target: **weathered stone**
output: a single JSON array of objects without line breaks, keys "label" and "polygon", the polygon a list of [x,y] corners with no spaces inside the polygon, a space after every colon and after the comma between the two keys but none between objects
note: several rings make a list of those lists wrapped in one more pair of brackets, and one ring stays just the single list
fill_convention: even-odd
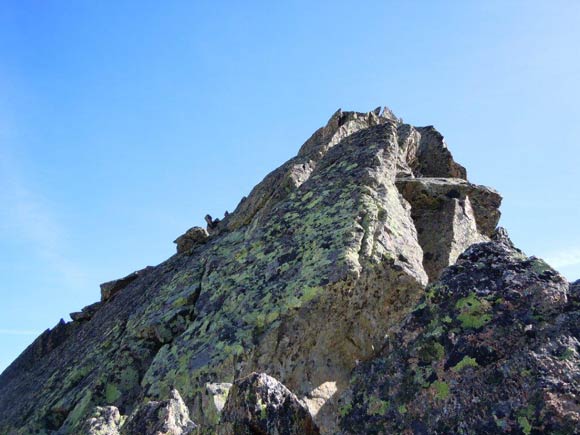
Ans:
[{"label": "weathered stone", "polygon": [[236,381],[231,389],[223,411],[218,431],[218,435],[243,435],[260,434],[283,435],[312,435],[320,433],[307,408],[291,391],[275,379],[263,373],[252,373],[247,377]]},{"label": "weathered stone", "polygon": [[122,424],[123,420],[117,408],[113,406],[108,406],[104,407],[95,407],[90,417],[85,422],[79,431],[79,435],[119,435],[119,428]]},{"label": "weathered stone", "polygon": [[152,269],[150,266],[146,268],[132,273],[123,278],[107,282],[100,285],[101,295],[101,302],[104,302],[110,299],[117,293],[125,288],[134,281],[146,272]]},{"label": "weathered stone", "polygon": [[177,246],[177,253],[183,253],[189,251],[195,247],[203,244],[207,242],[209,236],[207,230],[200,227],[193,227],[188,230],[182,235],[177,238],[174,242]]},{"label": "weathered stone", "polygon": [[340,426],[344,434],[380,433],[576,433],[580,423],[580,382],[579,329],[580,311],[567,299],[568,285],[564,278],[539,259],[526,257],[505,243],[489,242],[471,246],[459,257],[457,264],[445,270],[440,280],[427,288],[426,296],[402,324],[400,330],[389,339],[377,357],[356,367],[349,391],[343,395]]},{"label": "weathered stone", "polygon": [[398,178],[397,185],[403,196],[411,205],[411,213],[417,230],[419,242],[423,250],[423,265],[431,281],[436,279],[444,268],[454,263],[458,256],[470,245],[487,240],[497,225],[500,215],[498,208],[501,202],[501,196],[487,187],[474,185],[464,180],[455,178]]},{"label": "weathered stone", "polygon": [[173,389],[168,400],[160,401],[150,401],[138,407],[128,418],[126,422],[121,429],[121,435],[182,435],[193,434],[196,427],[196,425],[190,420],[188,410],[177,390]]},{"label": "weathered stone", "polygon": [[417,159],[416,175],[423,177],[439,177],[467,179],[465,168],[454,161],[442,135],[432,126],[417,128],[417,130],[420,135],[420,140],[417,152]]},{"label": "weathered stone", "polygon": [[101,302],[97,302],[82,308],[81,312],[74,312],[69,315],[73,321],[77,321],[90,320],[97,311],[101,307],[102,303]]}]

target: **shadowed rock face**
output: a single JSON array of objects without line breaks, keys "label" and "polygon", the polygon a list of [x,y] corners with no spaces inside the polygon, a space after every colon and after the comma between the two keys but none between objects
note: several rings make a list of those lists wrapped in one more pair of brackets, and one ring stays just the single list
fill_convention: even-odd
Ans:
[{"label": "shadowed rock face", "polygon": [[[354,432],[377,420],[391,408],[357,394],[372,388],[355,380],[358,372],[372,380],[375,372],[360,372],[384,359],[390,336],[403,337],[401,355],[423,329],[407,337],[404,328],[416,328],[409,318],[420,303],[451,311],[445,304],[457,304],[462,288],[425,300],[425,286],[441,277],[442,282],[462,269],[444,269],[458,260],[479,279],[497,280],[495,267],[462,252],[472,246],[497,246],[490,243],[499,217],[500,196],[493,190],[467,182],[465,169],[454,161],[442,137],[433,127],[418,128],[405,124],[386,109],[364,113],[339,111],[300,148],[299,154],[265,177],[232,213],[219,220],[208,217],[208,231],[194,227],[176,240],[178,253],[166,261],[102,285],[102,301],[73,314],[74,322],[62,323],[42,334],[0,377],[0,433],[76,434],[91,417],[96,425],[117,424],[118,432],[127,434],[138,415],[143,422],[178,391],[184,402],[179,407],[204,432],[217,430],[230,385],[257,371],[280,381],[306,407],[321,433]],[[514,280],[535,290],[535,304],[555,316],[553,309],[571,309],[557,303],[560,285],[555,277],[533,284],[531,276],[518,266]],[[477,323],[491,314],[470,311],[468,299],[456,317]],[[450,380],[441,374],[426,391],[444,391]],[[397,359],[395,378],[406,382],[408,367]],[[561,407],[570,406],[557,391],[547,389]],[[548,282],[554,302],[538,289]],[[442,342],[443,352],[454,352],[450,343]],[[439,427],[438,417],[431,418],[429,428]],[[479,428],[479,421],[474,417],[467,423]],[[437,401],[428,400],[435,416]],[[372,417],[363,423],[363,411]],[[408,420],[396,420],[402,428]],[[493,303],[477,301],[478,307]],[[412,415],[428,412],[419,408]],[[433,344],[436,356],[442,350]]]}]

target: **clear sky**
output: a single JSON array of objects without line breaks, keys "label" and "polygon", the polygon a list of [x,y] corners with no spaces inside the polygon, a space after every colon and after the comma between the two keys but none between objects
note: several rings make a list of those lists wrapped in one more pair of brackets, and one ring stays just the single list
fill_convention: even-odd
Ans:
[{"label": "clear sky", "polygon": [[577,178],[580,165],[580,2],[574,0],[422,1],[219,1],[109,1],[3,0],[0,7],[0,368],[5,368],[40,332],[100,297],[98,284],[158,263],[174,253],[173,240],[190,226],[201,225],[206,212],[219,218],[271,170],[296,153],[300,145],[338,109],[366,111],[385,104],[406,121],[416,125],[435,125],[445,136],[456,160],[467,167],[470,180],[497,188],[504,196],[502,224],[525,253],[545,258],[570,279],[580,278],[580,197]]}]

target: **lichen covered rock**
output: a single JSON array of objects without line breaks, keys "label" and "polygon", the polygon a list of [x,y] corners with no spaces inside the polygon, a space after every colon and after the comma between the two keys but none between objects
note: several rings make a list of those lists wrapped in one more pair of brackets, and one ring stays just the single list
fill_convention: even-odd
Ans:
[{"label": "lichen covered rock", "polygon": [[[97,423],[105,417],[92,417],[95,409],[118,409],[120,415],[131,416],[119,431],[151,430],[173,411],[175,426],[187,431],[190,417],[205,434],[218,430],[229,387],[254,372],[267,373],[288,388],[305,407],[322,434],[359,428],[410,427],[411,415],[433,428],[457,410],[438,413],[438,406],[455,392],[464,377],[493,358],[485,350],[471,351],[470,343],[495,322],[514,328],[505,308],[515,307],[526,322],[520,347],[493,338],[522,358],[530,358],[527,346],[539,355],[548,354],[523,338],[550,333],[548,326],[563,334],[556,342],[573,347],[571,319],[574,311],[562,281],[539,260],[524,260],[497,227],[501,197],[491,189],[468,183],[465,169],[454,161],[441,134],[432,127],[414,127],[404,123],[385,108],[366,113],[339,111],[301,147],[298,155],[265,177],[233,211],[219,220],[206,215],[208,230],[194,227],[176,240],[177,254],[160,264],[101,285],[101,301],[72,315],[75,320],[46,331],[0,376],[0,433],[77,434],[91,417]],[[538,380],[525,391],[530,395],[552,394],[541,402],[574,415],[570,393],[548,388]],[[383,388],[380,395],[398,391],[388,402],[357,377],[357,373],[373,380],[375,366],[403,383]],[[555,373],[551,379],[566,384],[571,373],[557,357],[542,362]],[[535,428],[545,424],[521,414],[514,401],[515,414],[493,414],[510,428],[523,416]],[[481,261],[469,245],[482,242],[498,255],[494,263],[482,254]],[[417,410],[396,395],[407,389],[422,398]],[[466,411],[467,427],[480,427],[473,406],[458,402]],[[556,428],[573,418],[546,411]],[[425,285],[441,277],[441,287],[430,286],[425,299]],[[451,369],[437,366],[440,357],[453,362]],[[393,416],[394,404],[402,411],[388,424],[385,415]],[[391,337],[401,337],[395,349]],[[420,374],[407,374],[416,365]],[[520,290],[526,294],[519,299],[514,296]],[[517,292],[504,295],[504,287]],[[514,385],[514,395],[524,387]],[[176,399],[175,387],[184,399]],[[443,271],[458,259],[458,265]],[[379,377],[376,385],[387,385]]]},{"label": "lichen covered rock", "polygon": [[218,429],[218,435],[242,435],[261,434],[284,435],[315,435],[320,433],[307,408],[292,392],[274,378],[262,373],[252,373],[248,377],[238,380],[231,389],[222,414],[221,423]]},{"label": "lichen covered rock", "polygon": [[121,435],[186,435],[194,433],[196,426],[190,419],[188,409],[182,399],[177,390],[173,389],[168,400],[160,401],[150,401],[138,407],[131,415],[121,429]]},{"label": "lichen covered rock", "polygon": [[580,348],[578,324],[580,313],[569,299],[569,286],[564,278],[539,259],[526,257],[519,251],[502,242],[488,242],[471,246],[459,257],[457,264],[445,270],[440,280],[427,288],[426,295],[401,325],[399,332],[388,339],[378,356],[362,364],[354,371],[349,390],[342,398],[341,430],[346,433],[576,433],[580,423]]},{"label": "lichen covered rock", "polygon": [[108,406],[106,407],[95,407],[90,417],[85,422],[79,431],[79,435],[119,435],[119,428],[122,424],[124,420],[115,406]]}]

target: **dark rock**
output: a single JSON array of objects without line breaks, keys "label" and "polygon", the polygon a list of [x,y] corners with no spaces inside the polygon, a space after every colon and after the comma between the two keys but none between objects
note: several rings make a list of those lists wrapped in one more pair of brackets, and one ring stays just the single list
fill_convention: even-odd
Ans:
[{"label": "dark rock", "polygon": [[230,391],[222,415],[218,435],[268,434],[291,435],[312,435],[320,433],[307,408],[292,392],[274,378],[262,373],[253,373],[247,377],[236,381]]},{"label": "dark rock", "polygon": [[205,220],[207,224],[207,232],[210,233],[214,233],[216,229],[217,229],[220,222],[220,220],[216,218],[217,219],[213,219],[211,215],[207,214],[205,217]]},{"label": "dark rock", "polygon": [[426,296],[402,324],[399,332],[389,339],[377,357],[356,367],[350,388],[344,396],[345,409],[340,424],[344,433],[404,433],[415,430],[417,421],[421,421],[427,433],[576,433],[580,423],[580,372],[579,337],[576,325],[580,317],[579,311],[568,311],[567,282],[540,259],[526,257],[505,243],[491,242],[473,245],[460,256],[456,264],[445,270],[440,280],[427,288]]},{"label": "dark rock", "polygon": [[102,303],[101,302],[97,302],[82,308],[81,312],[74,312],[69,315],[73,321],[77,321],[90,320],[97,311],[101,307]]},{"label": "dark rock", "polygon": [[132,273],[123,278],[107,282],[100,285],[101,295],[101,302],[105,302],[111,298],[117,293],[125,288],[131,283],[141,276],[146,272],[153,268],[149,266],[143,269]]},{"label": "dark rock", "polygon": [[418,176],[425,177],[438,177],[467,179],[466,171],[464,167],[454,161],[445,141],[442,135],[432,126],[422,127],[416,129],[420,135],[420,140],[417,152],[417,164],[416,171]]}]

